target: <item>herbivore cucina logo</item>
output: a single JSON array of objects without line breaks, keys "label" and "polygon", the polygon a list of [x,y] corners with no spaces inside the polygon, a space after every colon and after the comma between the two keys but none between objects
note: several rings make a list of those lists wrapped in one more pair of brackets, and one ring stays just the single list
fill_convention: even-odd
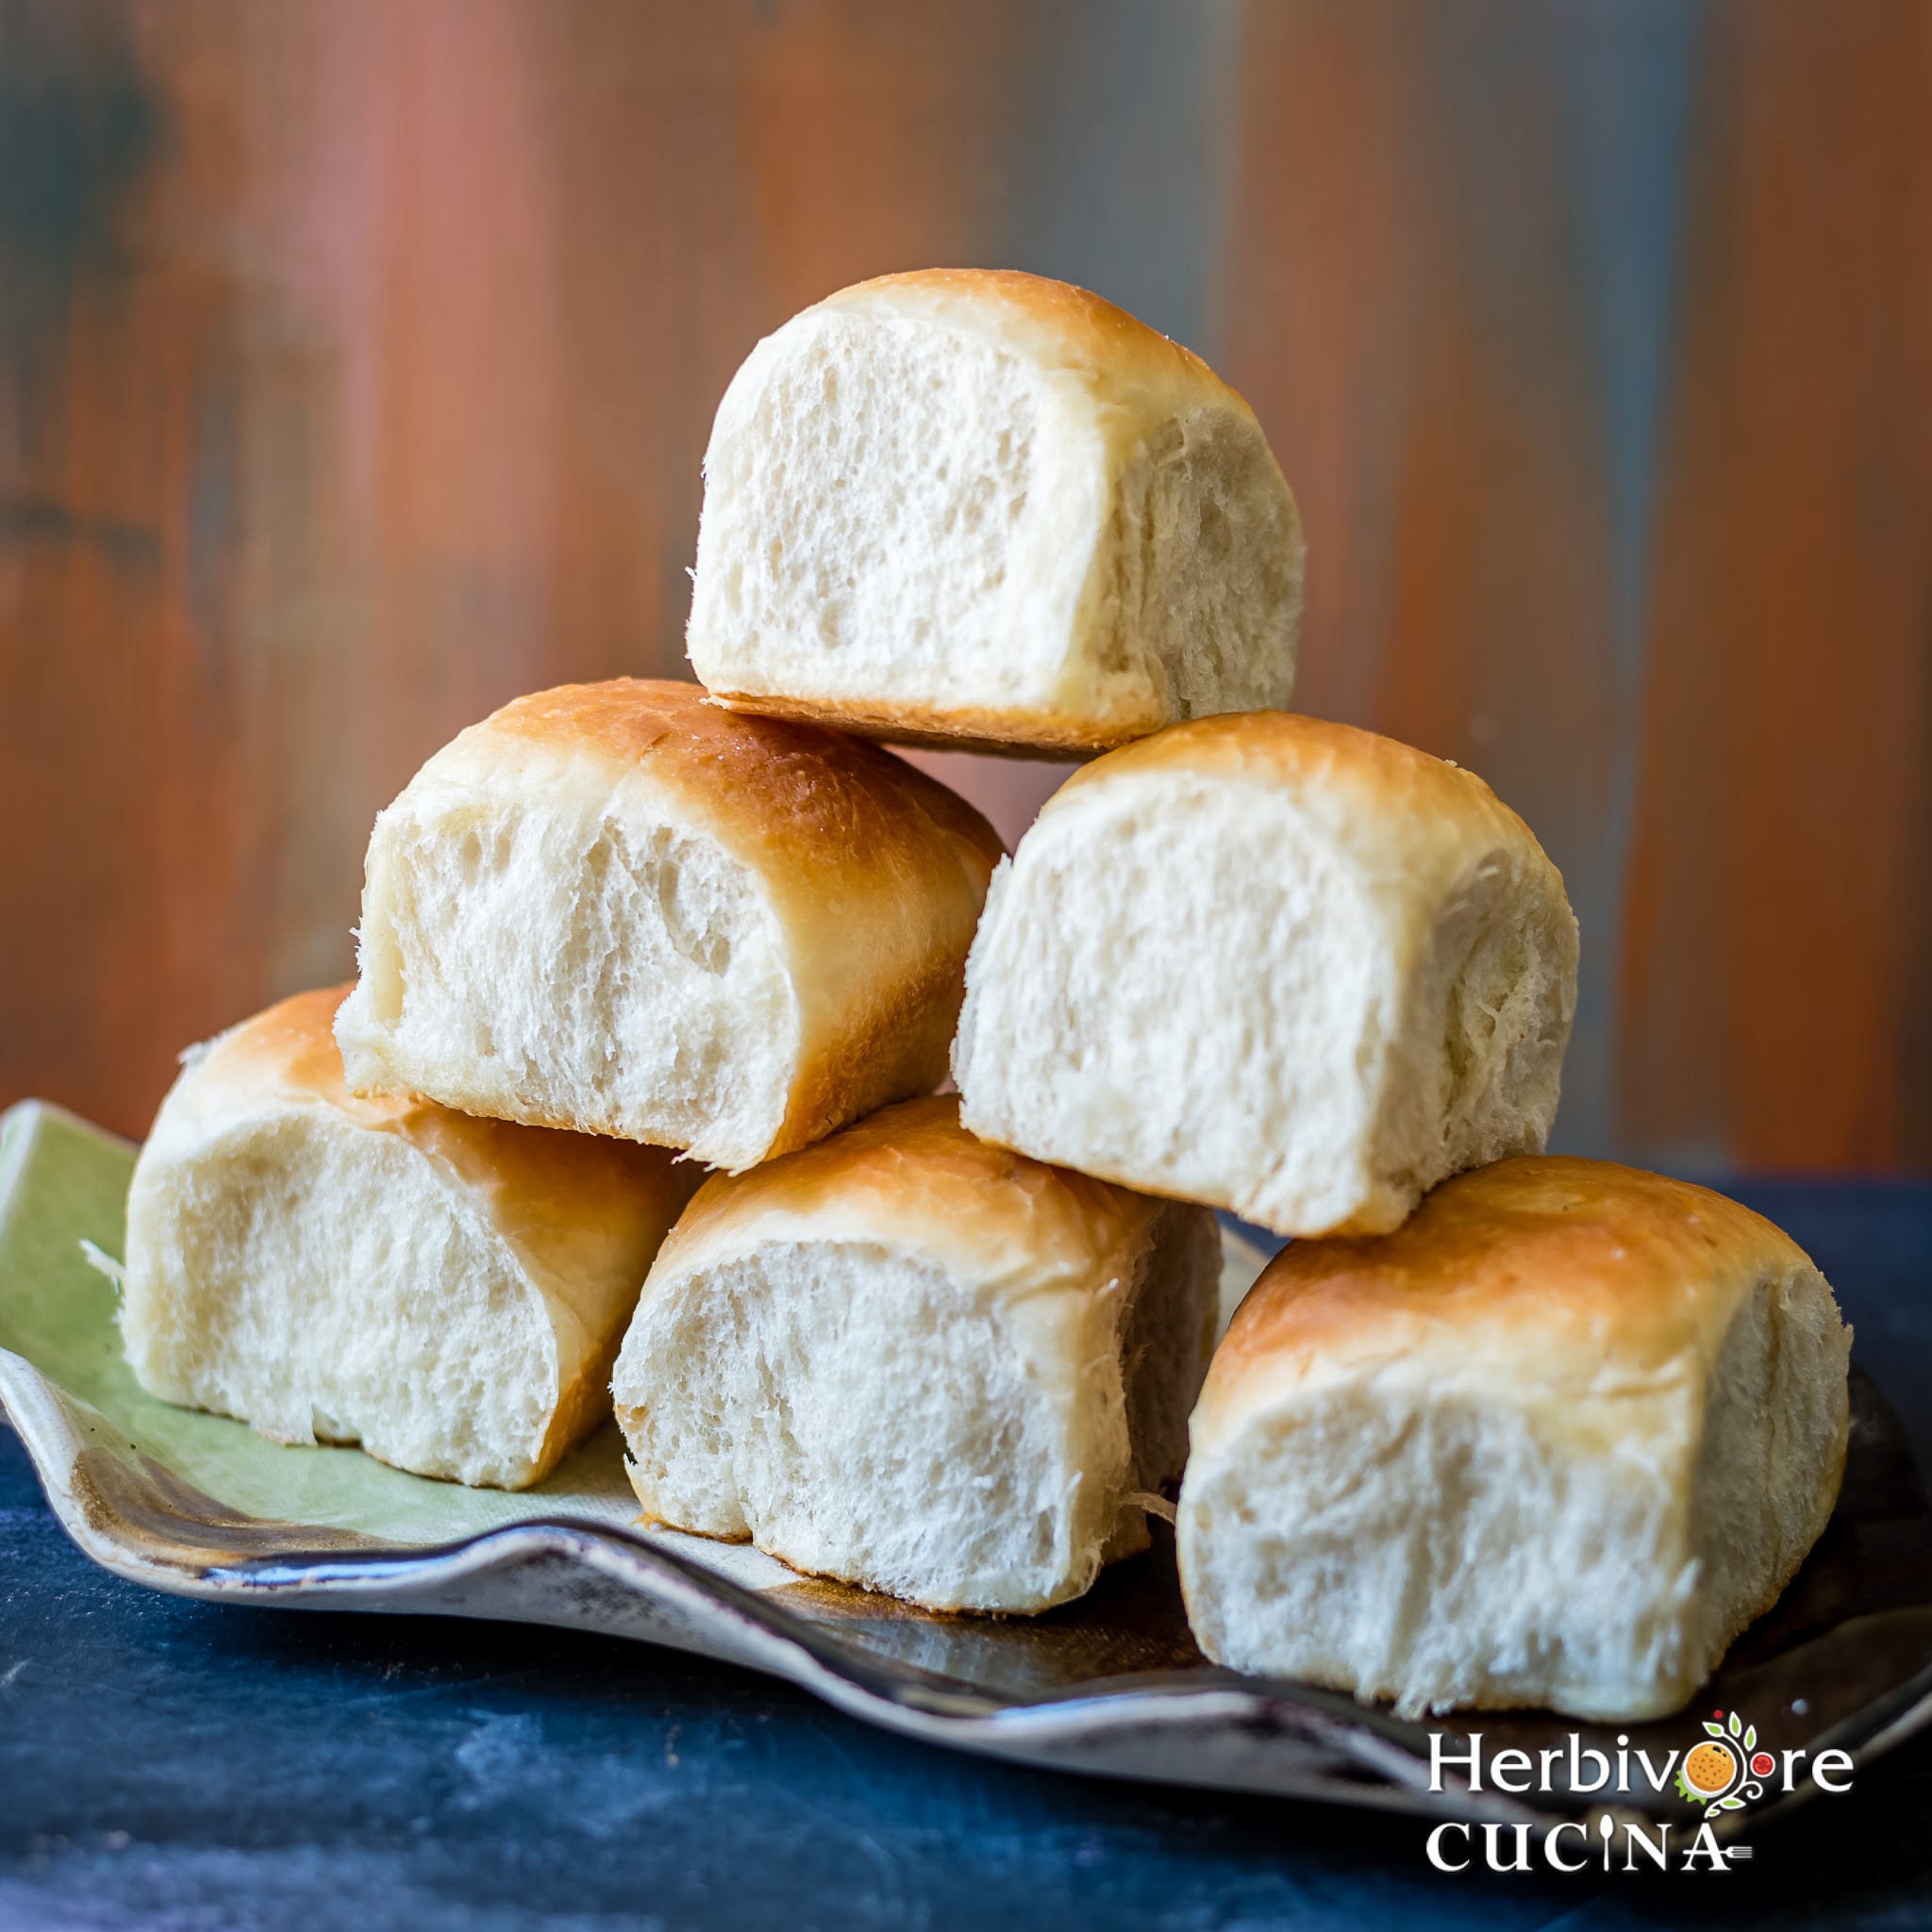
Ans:
[{"label": "herbivore cucina logo", "polygon": [[[1441,1794],[1451,1781],[1473,1795],[1593,1797],[1598,1807],[1591,1822],[1446,1822],[1431,1828],[1426,1842],[1427,1859],[1438,1871],[1557,1872],[1670,1870],[1724,1872],[1751,1849],[1719,1842],[1713,1822],[1771,1793],[1789,1793],[1806,1779],[1825,1795],[1841,1795],[1851,1790],[1853,1759],[1844,1750],[1762,1749],[1756,1725],[1735,1711],[1717,1710],[1702,1722],[1703,1739],[1660,1754],[1631,1746],[1627,1735],[1617,1736],[1614,1749],[1586,1746],[1574,1731],[1558,1747],[1487,1750],[1484,1734],[1473,1731],[1462,1740],[1431,1732],[1429,1791]],[[1671,1792],[1693,1810],[1682,1818],[1641,1816],[1618,1807],[1618,1798]]]}]

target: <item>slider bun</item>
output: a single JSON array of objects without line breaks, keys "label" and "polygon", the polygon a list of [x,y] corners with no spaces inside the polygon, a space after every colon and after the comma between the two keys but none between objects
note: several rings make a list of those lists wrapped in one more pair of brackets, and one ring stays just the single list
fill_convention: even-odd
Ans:
[{"label": "slider bun", "polygon": [[819,728],[725,713],[688,684],[624,679],[519,698],[435,755],[376,823],[369,848],[358,952],[360,978],[336,1027],[350,1084],[357,1092],[414,1091],[478,1114],[676,1146],[711,1164],[736,1170],[806,1143],[867,1110],[941,1084],[962,989],[963,962],[1000,842],[982,818],[947,789],[882,750]]},{"label": "slider bun", "polygon": [[645,1515],[688,1531],[751,1541],[797,1567],[945,1609],[1035,1611],[1084,1592],[1107,1559],[1145,1546],[1144,1493],[1180,1473],[1188,1416],[1209,1353],[1217,1309],[1219,1240],[1208,1210],[1158,1202],[984,1145],[959,1128],[950,1097],[897,1105],[810,1148],[738,1176],[708,1179],[658,1256],[618,1359],[612,1390]]},{"label": "slider bun", "polygon": [[972,953],[954,1064],[967,1127],[1004,1145],[1132,1186],[1229,1208],[1283,1235],[1377,1232],[1398,1225],[1425,1189],[1454,1172],[1546,1142],[1574,1006],[1578,938],[1560,877],[1524,824],[1475,775],[1381,736],[1281,711],[1181,724],[1089,764],[1053,796],[995,879]]},{"label": "slider bun", "polygon": [[1239,1670],[1345,1689],[1405,1712],[1538,1705],[1601,1722],[1658,1718],[1682,1707],[1745,1626],[1774,1604],[1829,1520],[1844,1469],[1849,1339],[1828,1287],[1803,1251],[1766,1220],[1708,1191],[1605,1162],[1523,1157],[1445,1182],[1394,1235],[1291,1245],[1260,1276],[1220,1346],[1195,1413],[1176,1535],[1191,1627],[1208,1656]]},{"label": "slider bun", "polygon": [[932,271],[882,277],[843,291],[798,315],[755,348],[722,399],[709,445],[688,646],[695,675],[726,705],[908,741],[1064,753],[1118,744],[1183,718],[1286,703],[1292,686],[1305,553],[1295,504],[1250,408],[1196,357],[1096,296],[1061,283],[1003,271]]},{"label": "slider bun", "polygon": [[697,1178],[662,1151],[472,1118],[425,1101],[357,1099],[347,1091],[330,1025],[344,989],[300,993],[196,1050],[163,1103],[137,1165],[129,1196],[123,1332],[127,1358],[141,1386],[168,1401],[238,1417],[282,1443],[354,1442],[398,1468],[471,1484],[518,1490],[538,1480],[606,1413],[608,1367],[649,1263]]}]

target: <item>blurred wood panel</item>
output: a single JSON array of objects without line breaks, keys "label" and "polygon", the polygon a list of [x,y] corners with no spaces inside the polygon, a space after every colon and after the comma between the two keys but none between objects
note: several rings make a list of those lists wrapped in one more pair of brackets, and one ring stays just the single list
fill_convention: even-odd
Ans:
[{"label": "blurred wood panel", "polygon": [[1641,737],[1644,774],[1623,963],[1627,1041],[1622,1098],[1626,1131],[1645,1144],[1720,1148],[1759,1167],[1932,1165],[1932,422],[1924,398],[1932,343],[1932,9],[1911,5],[1830,8],[1731,7],[1716,18],[1706,161],[1690,208],[1679,382],[1660,490],[1657,570]]},{"label": "blurred wood panel", "polygon": [[1303,498],[1312,585],[1299,705],[1388,730],[1481,771],[1529,819],[1565,871],[1584,930],[1584,987],[1557,1141],[1675,1167],[1881,1168],[1932,1163],[1932,1030],[1924,1015],[1932,915],[1932,425],[1915,394],[1931,358],[1932,14],[1907,0],[1856,8],[1667,3],[1621,8],[1325,4],[1250,10],[1223,364],[1261,412]]},{"label": "blurred wood panel", "polygon": [[570,679],[678,671],[704,442],[718,392],[757,337],[828,287],[929,253],[972,260],[992,250],[969,192],[944,192],[958,155],[996,131],[1021,9],[957,8],[950,23],[864,6],[774,20],[667,5],[552,8],[466,0],[125,8],[46,0],[0,11],[0,800],[7,906],[22,914],[0,956],[0,1098],[41,1091],[131,1133],[144,1126],[178,1050],[284,990],[345,974],[368,822],[436,745],[517,691]]},{"label": "blurred wood panel", "polygon": [[[0,1101],[35,1091],[139,1132],[186,1042],[291,988],[344,974],[368,820],[437,743],[518,690],[624,671],[677,672],[705,438],[718,393],[753,340],[808,301],[859,275],[939,261],[1003,262],[1082,279],[1193,341],[1255,401],[1304,505],[1312,562],[1302,705],[1388,729],[1483,771],[1563,864],[1586,928],[1584,1007],[1559,1133],[1571,1146],[1690,1165],[1932,1165],[1932,1030],[1918,998],[1932,962],[1931,431],[1916,392],[1927,363],[1932,48],[1922,6],[1492,0],[1448,10],[1421,0],[1108,0],[543,5],[541,0],[7,0],[0,26]],[[1052,775],[1007,766],[963,777],[1008,825],[1022,824]]]},{"label": "blurred wood panel", "polygon": [[1375,727],[1475,768],[1529,820],[1564,872],[1586,932],[1584,1006],[1567,1073],[1563,1125],[1573,1143],[1599,1150],[1615,1139],[1607,1113],[1611,1038],[1603,935],[1612,922],[1613,758],[1619,740],[1613,545],[1574,170],[1565,167],[1575,120],[1558,12],[1548,8],[1470,8],[1448,33],[1441,9],[1338,4],[1254,10],[1244,76],[1223,367],[1257,408],[1299,493],[1309,546],[1309,594],[1298,706]]}]

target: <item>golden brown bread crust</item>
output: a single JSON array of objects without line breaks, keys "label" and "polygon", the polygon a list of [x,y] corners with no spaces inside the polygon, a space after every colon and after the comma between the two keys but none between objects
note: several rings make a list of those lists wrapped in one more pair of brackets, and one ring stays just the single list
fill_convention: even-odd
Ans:
[{"label": "golden brown bread crust", "polygon": [[1288,799],[1358,868],[1363,881],[1403,906],[1435,905],[1437,894],[1465,891],[1472,869],[1487,866],[1499,856],[1543,879],[1543,895],[1563,912],[1571,973],[1574,970],[1575,940],[1561,876],[1527,824],[1474,773],[1391,738],[1345,724],[1279,709],[1218,715],[1177,724],[1114,750],[1072,774],[1041,808],[1041,822],[1085,808],[1099,789],[1158,786],[1196,776],[1221,785],[1242,784]]},{"label": "golden brown bread crust", "polygon": [[[779,1131],[746,1160],[798,1148],[858,1113],[941,1083],[963,991],[964,961],[1002,842],[982,816],[946,787],[877,746],[816,725],[733,712],[714,704],[692,683],[625,678],[543,691],[512,701],[432,758],[391,812],[407,812],[414,799],[451,791],[480,801],[585,800],[612,812],[664,813],[701,827],[756,877],[782,925],[801,1030],[797,1064]],[[474,1067],[410,1065],[394,1041],[408,968],[385,944],[386,813],[372,841],[363,925],[364,994],[355,1005],[357,1041],[381,1056],[384,1084],[419,1086],[463,1107],[545,1127],[652,1138],[635,1125],[560,1113],[542,1091],[477,1091]],[[372,1084],[366,1056],[357,1061],[358,1083]]]},{"label": "golden brown bread crust", "polygon": [[565,748],[622,770],[642,768],[670,789],[708,800],[729,797],[731,832],[742,855],[757,852],[822,878],[888,880],[933,861],[935,841],[963,848],[958,857],[990,872],[1005,850],[987,820],[957,794],[896,758],[835,732],[727,710],[693,683],[625,677],[590,685],[566,686],[519,697],[461,736],[480,748],[494,740],[507,750],[521,741],[546,751]]},{"label": "golden brown bread crust", "polygon": [[1706,1372],[1743,1296],[1768,1274],[1807,1265],[1803,1250],[1772,1224],[1733,1201],[1701,1187],[1610,1163],[1542,1155],[1508,1158],[1442,1182],[1396,1232],[1377,1237],[1294,1242],[1274,1259],[1243,1302],[1218,1350],[1195,1417],[1196,1449],[1268,1391],[1341,1373],[1358,1375],[1370,1362],[1427,1361],[1430,1374],[1521,1377],[1526,1338],[1533,1338],[1540,1400]]},{"label": "golden brown bread crust", "polygon": [[575,1375],[562,1391],[541,1450],[533,1481],[542,1481],[555,1472],[565,1457],[600,1424],[611,1418],[610,1379],[625,1330],[622,1322],[608,1330],[597,1342]]},{"label": "golden brown bread crust", "polygon": [[1424,823],[1477,817],[1534,842],[1527,827],[1476,774],[1393,739],[1347,724],[1281,709],[1222,714],[1180,723],[1120,747],[1071,777],[1049,803],[1056,808],[1090,785],[1138,774],[1190,773],[1224,777],[1246,776],[1272,787],[1323,786],[1348,795],[1371,794],[1381,807],[1398,802]]},{"label": "golden brown bread crust", "polygon": [[1130,742],[1154,726],[1143,723],[1111,735],[1083,717],[1039,708],[998,710],[894,703],[890,708],[834,697],[813,698],[740,691],[722,685],[708,692],[712,702],[729,710],[823,725],[881,742],[927,749],[966,751],[1009,758],[1086,760],[1115,744]]},{"label": "golden brown bread crust", "polygon": [[870,279],[835,292],[815,307],[861,312],[925,313],[952,321],[974,331],[1000,336],[1044,364],[1086,375],[1106,393],[1174,386],[1199,392],[1252,415],[1245,401],[1197,355],[1097,294],[1072,284],[1018,271],[954,268],[904,272]]},{"label": "golden brown bread crust", "polygon": [[1158,1200],[984,1142],[958,1125],[958,1099],[949,1095],[914,1099],[882,1109],[834,1136],[736,1175],[714,1174],[701,1186],[660,1251],[659,1265],[667,1272],[696,1266],[729,1248],[755,1243],[776,1219],[814,1222],[814,1234],[891,1241],[943,1254],[962,1275],[983,1274],[1024,1288],[1088,1275],[1109,1256],[1124,1265],[1164,1207]]},{"label": "golden brown bread crust", "polygon": [[658,1149],[469,1114],[414,1095],[356,1095],[348,1090],[332,1027],[335,1012],[353,988],[346,985],[297,993],[238,1024],[210,1044],[196,1068],[198,1079],[187,1094],[192,1118],[280,1103],[323,1106],[352,1124],[394,1134],[448,1167],[469,1187],[485,1193],[491,1220],[519,1251],[538,1249],[582,1219],[596,1220],[644,1195],[660,1199],[668,1222],[695,1190],[698,1176]]}]

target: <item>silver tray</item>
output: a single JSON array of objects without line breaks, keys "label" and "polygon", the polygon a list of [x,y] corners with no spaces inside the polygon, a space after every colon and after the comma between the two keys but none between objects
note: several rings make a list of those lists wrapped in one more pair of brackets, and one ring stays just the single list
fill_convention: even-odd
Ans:
[{"label": "silver tray", "polygon": [[[83,1254],[119,1255],[131,1147],[55,1108],[26,1102],[0,1121],[0,1405],[21,1436],[58,1519],[86,1555],[124,1578],[165,1591],[240,1606],[459,1616],[567,1626],[663,1644],[779,1675],[860,1719],[940,1745],[1065,1771],[1327,1801],[1449,1819],[1537,1823],[1607,1816],[1598,1793],[1561,1790],[1526,1800],[1429,1776],[1431,1729],[1457,1754],[1480,1730],[1486,1751],[1566,1745],[1685,1750],[1701,1740],[1707,1712],[1741,1712],[1768,1751],[1844,1749],[1860,1768],[1921,1726],[1932,1709],[1932,1509],[1905,1433],[1870,1380],[1854,1369],[1852,1441],[1843,1494],[1827,1533],[1776,1608],[1746,1633],[1687,1713],[1621,1732],[1530,1711],[1419,1724],[1310,1686],[1247,1679],[1207,1663],[1187,1632],[1169,1539],[1112,1568],[1082,1601],[1032,1620],[938,1615],[796,1574],[751,1550],[634,1525],[614,1425],[600,1433],[541,1488],[512,1498],[409,1477],[348,1449],[277,1447],[234,1422],[171,1408],[140,1392],[121,1361],[113,1289]],[[1710,1821],[1725,1841],[1813,1794],[1804,1780]],[[1694,1824],[1697,1815],[1675,1791],[1641,1789],[1616,1800],[1614,1812]],[[1238,1246],[1230,1250],[1231,1287],[1257,1263]]]}]

